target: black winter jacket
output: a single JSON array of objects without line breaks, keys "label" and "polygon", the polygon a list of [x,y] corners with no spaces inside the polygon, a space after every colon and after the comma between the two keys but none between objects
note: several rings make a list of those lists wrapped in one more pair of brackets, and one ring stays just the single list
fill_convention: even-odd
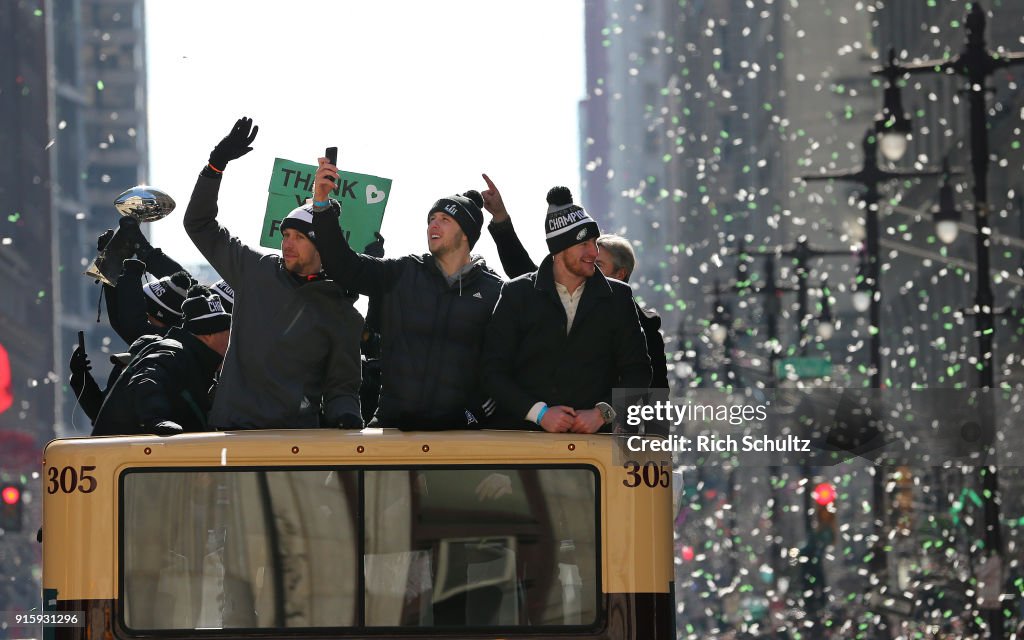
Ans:
[{"label": "black winter jacket", "polygon": [[136,343],[143,344],[109,390],[96,419],[93,435],[126,435],[150,433],[153,426],[162,421],[172,421],[178,424],[187,432],[207,430],[207,413],[210,407],[209,392],[222,357],[182,328],[172,327],[165,338]]},{"label": "black winter jacket", "polygon": [[566,334],[567,315],[555,288],[552,257],[547,256],[536,272],[521,276],[505,284],[488,328],[482,365],[485,388],[497,402],[499,420],[495,419],[496,426],[537,426],[525,421],[525,417],[534,404],[541,401],[550,406],[563,405],[578,409],[591,409],[599,402],[612,403],[612,387],[647,388],[652,377],[643,334],[628,285],[613,279],[606,279],[598,269],[587,281],[570,332]]},{"label": "black winter jacket", "polygon": [[[523,246],[516,233],[510,219],[501,223],[490,223],[488,229],[496,245],[503,270],[510,279],[537,270],[537,267]],[[661,318],[654,309],[646,309],[635,303],[639,320],[645,335],[646,345],[652,368],[651,388],[668,388],[667,369],[664,340],[660,332]]]},{"label": "black winter jacket", "polygon": [[502,279],[476,258],[462,276],[450,286],[431,254],[407,256],[395,259],[380,259],[354,252],[342,234],[338,219],[340,209],[332,200],[332,208],[313,214],[314,235],[324,268],[329,276],[347,289],[380,299],[381,366],[382,374],[380,401],[376,419],[381,426],[408,429],[437,429],[472,427],[483,421],[493,407],[480,388],[479,361],[487,324],[500,292]]}]

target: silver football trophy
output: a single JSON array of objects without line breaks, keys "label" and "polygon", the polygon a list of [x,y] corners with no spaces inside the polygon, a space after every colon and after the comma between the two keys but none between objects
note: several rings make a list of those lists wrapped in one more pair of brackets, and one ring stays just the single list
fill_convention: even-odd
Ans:
[{"label": "silver football trophy", "polygon": [[[114,206],[122,216],[131,216],[140,222],[151,222],[159,220],[170,214],[176,206],[175,202],[168,194],[151,186],[139,185],[125,191],[115,199]],[[119,233],[119,227],[104,248],[99,254],[84,274],[111,286],[115,286],[116,281],[122,269],[123,261],[132,255],[133,249],[127,239]]]}]

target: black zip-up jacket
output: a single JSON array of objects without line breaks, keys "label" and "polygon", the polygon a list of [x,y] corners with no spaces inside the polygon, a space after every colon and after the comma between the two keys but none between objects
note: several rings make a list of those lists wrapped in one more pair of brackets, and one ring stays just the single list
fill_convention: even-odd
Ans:
[{"label": "black zip-up jacket", "polygon": [[[502,267],[507,277],[512,278],[537,270],[536,265],[523,246],[514,229],[510,218],[501,223],[490,222],[488,229],[495,243]],[[662,320],[654,309],[645,309],[634,301],[642,329],[644,333],[652,370],[651,388],[668,389],[667,368],[664,340],[660,332]]]},{"label": "black zip-up jacket", "polygon": [[606,278],[598,269],[587,279],[570,331],[566,333],[567,315],[555,287],[552,258],[547,256],[536,272],[521,276],[505,284],[488,328],[482,365],[485,389],[497,402],[496,426],[539,428],[524,419],[536,402],[544,402],[549,406],[564,405],[579,410],[592,409],[599,402],[612,403],[612,388],[617,387],[635,389],[647,388],[651,378],[650,361],[630,288],[620,281]]},{"label": "black zip-up jacket", "polygon": [[382,374],[380,402],[376,420],[381,426],[408,429],[437,429],[474,427],[488,416],[494,407],[480,387],[479,361],[488,321],[500,292],[502,280],[477,257],[451,286],[430,254],[405,256],[397,259],[380,259],[354,252],[342,234],[338,218],[341,209],[333,200],[331,208],[313,214],[313,231],[324,269],[335,282],[352,291],[380,299],[381,366]]},{"label": "black zip-up jacket", "polygon": [[207,430],[207,414],[210,408],[209,393],[222,357],[184,329],[172,327],[164,338],[148,342],[138,351],[110,389],[95,421],[93,435],[126,435],[152,433],[152,427],[163,421],[174,421],[186,432]]}]

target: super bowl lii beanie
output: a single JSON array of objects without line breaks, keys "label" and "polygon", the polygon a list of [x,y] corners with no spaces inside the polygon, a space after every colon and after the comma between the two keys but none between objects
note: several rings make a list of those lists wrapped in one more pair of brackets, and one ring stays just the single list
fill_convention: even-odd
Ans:
[{"label": "super bowl lii beanie", "polygon": [[547,195],[548,208],[545,223],[546,240],[550,254],[554,255],[574,245],[592,238],[596,239],[601,234],[598,225],[581,206],[574,204],[570,190],[563,186],[557,186],[550,189]]},{"label": "super bowl lii beanie", "polygon": [[188,272],[180,271],[147,283],[143,285],[143,292],[145,296],[147,313],[155,318],[168,325],[178,325],[182,319],[181,307],[186,297],[187,291],[194,282]]},{"label": "super bowl lii beanie", "polygon": [[306,204],[291,211],[281,223],[280,228],[282,232],[289,228],[297,230],[312,239],[313,235],[312,214],[313,205]]},{"label": "super bowl lii beanie", "polygon": [[225,311],[220,296],[214,293],[207,287],[200,285],[196,285],[188,290],[188,296],[181,307],[184,318],[183,329],[195,335],[207,335],[229,330],[232,316]]},{"label": "super bowl lii beanie", "polygon": [[221,279],[209,286],[215,294],[220,296],[224,308],[228,313],[232,312],[234,301],[234,290],[225,280]]},{"label": "super bowl lii beanie", "polygon": [[483,224],[483,214],[481,209],[483,202],[481,194],[475,190],[470,190],[461,195],[454,195],[440,199],[435,202],[428,213],[428,217],[435,212],[440,211],[450,215],[455,220],[467,237],[471,249],[480,237]]}]

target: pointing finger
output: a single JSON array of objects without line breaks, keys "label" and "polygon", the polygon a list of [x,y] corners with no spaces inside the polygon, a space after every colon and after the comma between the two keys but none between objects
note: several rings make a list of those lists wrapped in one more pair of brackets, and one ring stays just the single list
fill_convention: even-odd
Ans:
[{"label": "pointing finger", "polygon": [[491,180],[487,175],[488,174],[482,174],[482,176],[487,185],[489,190],[492,190],[497,191],[497,190],[494,184]]}]

